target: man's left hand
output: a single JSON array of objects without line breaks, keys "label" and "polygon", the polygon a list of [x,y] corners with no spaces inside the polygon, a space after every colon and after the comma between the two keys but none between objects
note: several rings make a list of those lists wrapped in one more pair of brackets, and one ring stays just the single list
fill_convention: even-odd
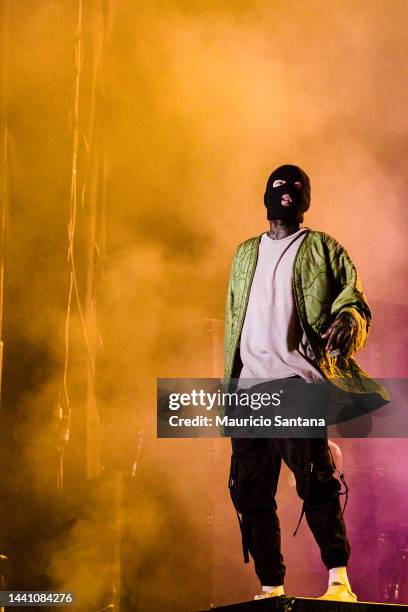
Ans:
[{"label": "man's left hand", "polygon": [[331,324],[321,337],[326,340],[326,344],[325,349],[330,352],[337,350],[342,354],[347,354],[351,341],[356,329],[356,322],[353,316],[349,312],[345,312],[339,314],[335,320]]}]

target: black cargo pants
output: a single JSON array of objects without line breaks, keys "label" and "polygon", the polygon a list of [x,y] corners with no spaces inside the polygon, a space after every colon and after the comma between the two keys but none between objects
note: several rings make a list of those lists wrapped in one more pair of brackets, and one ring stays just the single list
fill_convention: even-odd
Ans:
[{"label": "black cargo pants", "polygon": [[326,438],[232,438],[232,454],[229,485],[231,497],[240,519],[245,561],[248,561],[248,550],[254,560],[256,573],[262,585],[280,585],[284,583],[285,567],[281,551],[280,528],[275,498],[282,458],[295,475],[297,493],[304,502],[303,507],[308,524],[320,549],[322,561],[328,569],[347,565],[350,550],[339,500],[340,483],[334,476],[334,465]]}]

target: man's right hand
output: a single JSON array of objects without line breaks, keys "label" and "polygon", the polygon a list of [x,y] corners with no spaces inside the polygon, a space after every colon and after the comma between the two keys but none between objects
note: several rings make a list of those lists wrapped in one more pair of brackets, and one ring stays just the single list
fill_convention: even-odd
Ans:
[{"label": "man's right hand", "polygon": [[345,312],[339,314],[336,318],[322,335],[321,337],[326,340],[325,350],[329,352],[336,351],[340,351],[341,354],[346,355],[349,350],[351,342],[357,326],[355,319],[349,312]]}]

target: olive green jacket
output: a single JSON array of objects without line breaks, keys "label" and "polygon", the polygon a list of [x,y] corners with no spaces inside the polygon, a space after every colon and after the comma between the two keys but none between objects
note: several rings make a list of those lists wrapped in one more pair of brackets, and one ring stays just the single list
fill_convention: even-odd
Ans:
[{"label": "olive green jacket", "polygon": [[[389,401],[388,391],[369,376],[359,365],[353,355],[365,345],[371,322],[371,313],[363,292],[360,280],[356,269],[345,249],[332,237],[322,232],[309,230],[298,250],[293,265],[292,281],[294,298],[300,322],[316,358],[316,364],[325,378],[339,388],[351,395],[352,401],[367,411],[381,406]],[[256,236],[240,244],[237,249],[233,260],[227,295],[225,325],[225,364],[224,379],[227,386],[232,378],[238,378],[242,365],[239,348],[240,337],[257,262],[260,236]],[[332,357],[325,349],[325,342],[320,336],[339,313],[346,311],[351,313],[356,322],[356,328],[348,354]]]}]

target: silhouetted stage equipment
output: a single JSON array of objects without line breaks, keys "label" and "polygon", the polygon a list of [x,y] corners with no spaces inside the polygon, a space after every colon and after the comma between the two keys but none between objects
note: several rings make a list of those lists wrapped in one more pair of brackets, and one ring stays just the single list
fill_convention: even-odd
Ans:
[{"label": "silhouetted stage equipment", "polygon": [[408,609],[408,605],[398,604],[369,603],[369,602],[348,603],[320,600],[308,598],[298,598],[287,596],[246,602],[214,608],[210,610],[200,612],[213,612],[217,610],[221,612],[391,612],[395,610],[404,608]]}]

